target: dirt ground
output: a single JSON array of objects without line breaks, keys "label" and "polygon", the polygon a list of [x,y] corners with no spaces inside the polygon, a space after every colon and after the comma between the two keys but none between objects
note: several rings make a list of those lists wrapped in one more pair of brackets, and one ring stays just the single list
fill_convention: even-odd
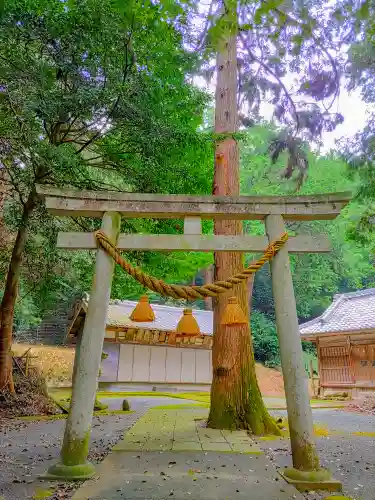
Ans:
[{"label": "dirt ground", "polygon": [[59,347],[39,345],[32,345],[19,343],[14,343],[12,346],[12,351],[18,356],[20,356],[30,349],[30,356],[32,356],[30,366],[36,366],[46,378],[47,382],[49,386],[69,384],[71,380],[74,360],[74,349],[70,347]]},{"label": "dirt ground", "polygon": [[262,394],[266,396],[279,396],[283,397],[285,395],[284,390],[284,385],[282,373],[274,369],[268,368],[258,363],[256,365],[256,371],[259,387]]}]

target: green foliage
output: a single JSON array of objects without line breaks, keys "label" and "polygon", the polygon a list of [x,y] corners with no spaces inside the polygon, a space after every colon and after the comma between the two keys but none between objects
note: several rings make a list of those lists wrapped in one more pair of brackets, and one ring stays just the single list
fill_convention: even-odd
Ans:
[{"label": "green foliage", "polygon": [[280,364],[279,345],[274,322],[266,315],[254,309],[251,315],[251,327],[254,352],[256,360],[261,362],[267,366],[273,367]]},{"label": "green foliage", "polygon": [[[44,182],[59,186],[150,193],[177,193],[207,194],[211,192],[214,141],[223,138],[212,133],[208,121],[208,96],[187,82],[199,62],[209,71],[206,62],[217,49],[223,34],[237,31],[230,13],[223,17],[216,1],[201,42],[205,50],[202,60],[198,61],[199,50],[186,50],[191,18],[198,6],[187,2],[88,0],[80,2],[57,2],[50,0],[9,0],[0,11],[0,163],[12,192],[4,213],[8,229],[15,232],[20,226],[22,212],[37,183]],[[374,285],[372,225],[368,223],[371,211],[364,216],[361,202],[373,199],[375,191],[373,164],[373,128],[370,124],[361,144],[366,159],[348,178],[346,163],[333,154],[318,158],[297,135],[264,127],[252,127],[259,118],[261,101],[271,96],[278,122],[316,136],[324,129],[331,129],[342,117],[328,112],[336,96],[338,72],[343,62],[340,57],[333,59],[343,19],[347,21],[351,12],[358,23],[352,30],[355,34],[365,22],[369,35],[362,44],[356,38],[351,50],[353,85],[362,84],[366,100],[373,102],[372,69],[374,24],[371,20],[372,6],[349,10],[348,5],[332,6],[318,20],[316,7],[293,3],[293,17],[276,1],[256,3],[241,2],[239,44],[239,104],[247,103],[248,116],[241,116],[243,124],[252,129],[235,135],[241,144],[241,193],[246,194],[288,195],[295,189],[294,178],[304,193],[358,190],[361,199],[348,207],[336,222],[288,223],[289,234],[303,232],[328,234],[334,250],[330,255],[309,254],[291,257],[299,318],[303,320],[321,313],[329,304],[334,293]],[[55,244],[58,231],[99,229],[99,220],[51,218],[39,203],[32,207],[16,316],[16,329],[23,329],[36,323],[61,300],[69,299],[91,288],[93,257],[89,252],[56,251]],[[269,271],[266,266],[255,277],[252,322],[256,358],[266,363],[279,363]],[[147,272],[172,282],[190,283],[198,271],[212,262],[211,254],[134,252],[124,256]],[[123,220],[121,230],[125,233],[182,234],[180,220]],[[137,299],[144,290],[117,267],[112,292],[112,297]],[[290,72],[299,72],[301,83],[298,93],[307,98],[296,101],[282,79]],[[10,246],[0,249],[0,281],[4,281],[10,254]],[[263,224],[256,221],[246,224],[246,232],[264,234]],[[328,111],[322,114],[317,103],[328,100]],[[351,227],[354,241],[346,240],[347,225]],[[204,232],[212,233],[212,224],[205,223]],[[358,227],[363,228],[361,240],[355,234]]]},{"label": "green foliage", "polygon": [[[375,286],[375,271],[373,265],[373,255],[370,246],[357,241],[348,241],[346,237],[347,227],[361,215],[361,207],[355,201],[347,207],[336,221],[293,222],[287,223],[288,233],[292,235],[300,233],[315,234],[326,234],[331,241],[332,251],[328,254],[305,254],[291,256],[292,269],[298,313],[301,322],[321,314],[330,303],[334,294]],[[269,138],[274,134],[268,127],[254,127],[241,145],[241,193],[246,194],[283,195],[292,194],[293,185],[282,176],[286,154],[280,156],[274,164],[268,157]],[[253,298],[252,329],[254,340],[255,354],[257,359],[270,363],[278,363],[277,339],[274,327],[274,308],[269,267],[267,265],[255,275]],[[300,190],[300,194],[348,191],[355,191],[359,183],[358,177],[347,178],[347,164],[337,155],[317,156],[306,148],[305,153],[309,163],[309,176]],[[254,234],[264,234],[264,224],[257,221],[252,221],[245,224],[245,231]],[[256,256],[248,256],[249,261]],[[305,349],[310,349],[306,344]]]},{"label": "green foliage", "polygon": [[[358,203],[352,203],[336,221],[321,221],[298,223],[288,223],[288,234],[309,233],[320,233],[328,235],[332,243],[332,252],[328,254],[305,254],[291,257],[298,312],[301,323],[321,313],[331,302],[333,294],[375,285],[375,273],[370,249],[355,242],[346,240],[346,227],[358,214]],[[39,231],[35,231],[29,241],[29,245],[35,245],[31,252],[39,255],[41,264],[34,269],[29,278],[25,270],[24,288],[30,293],[19,303],[25,306],[19,316],[25,325],[29,320],[29,316],[41,318],[42,312],[52,308],[54,303],[64,295],[72,296],[79,291],[90,291],[94,257],[88,252],[54,252],[54,244],[57,228],[53,225],[57,222],[44,214],[44,225],[40,223]],[[293,185],[282,176],[286,153],[282,153],[274,164],[268,154],[269,139],[274,132],[267,127],[255,127],[243,137],[241,144],[241,193],[246,194],[283,195],[292,193]],[[265,266],[256,276],[253,297],[252,329],[256,359],[270,366],[279,364],[278,342],[275,327],[273,302],[269,267]],[[213,262],[211,254],[179,253],[160,254],[155,252],[136,252],[124,254],[133,264],[142,266],[147,272],[176,283],[191,283],[198,270]],[[359,179],[346,177],[347,166],[340,158],[332,154],[324,157],[316,156],[306,148],[305,153],[310,162],[309,176],[300,192],[304,194],[322,192],[343,191],[356,188]],[[180,221],[146,220],[123,220],[122,232],[143,232],[180,234],[183,229]],[[144,289],[117,267],[112,292],[112,298],[137,300]],[[257,220],[245,224],[245,233],[264,234],[264,225]],[[59,230],[71,225],[71,221],[59,221]],[[204,232],[212,232],[212,224],[204,224]],[[164,302],[158,295],[151,295],[151,300]],[[305,344],[304,349],[314,354],[310,344]],[[203,307],[203,301],[197,301],[193,307]],[[39,284],[32,291],[31,282]],[[246,260],[251,260],[254,256],[248,255]],[[47,224],[48,219],[52,225]]]},{"label": "green foliage", "polygon": [[[282,0],[258,1],[225,2],[213,0],[207,9],[193,9],[192,22],[197,39],[195,49],[202,52],[202,75],[210,80],[215,71],[213,60],[226,37],[237,35],[238,58],[237,63],[239,76],[238,83],[240,119],[245,128],[260,122],[262,102],[266,101],[274,108],[274,118],[288,129],[290,139],[294,138],[296,134],[313,139],[319,138],[324,130],[331,130],[344,119],[339,113],[334,112],[333,105],[339,93],[341,73],[344,69],[345,58],[341,55],[338,41],[349,35],[337,21],[333,20],[331,2],[319,0],[310,3],[294,1],[290,2],[287,8]],[[298,74],[298,80],[289,85],[287,75]],[[196,21],[203,18],[203,29],[196,29],[202,25]]]},{"label": "green foliage", "polygon": [[355,33],[361,32],[361,36],[351,38],[351,44],[348,54],[348,67],[349,87],[350,91],[359,87],[364,101],[369,105],[369,113],[367,122],[363,129],[352,138],[341,140],[340,149],[344,157],[348,162],[350,167],[349,176],[356,176],[359,180],[355,194],[358,207],[356,216],[352,218],[348,227],[348,235],[349,239],[371,249],[371,253],[375,253],[375,161],[375,116],[373,110],[373,104],[375,100],[374,86],[375,82],[375,45],[374,41],[375,25],[375,12],[374,7],[370,2],[366,1],[358,5],[351,6],[352,14],[356,18]]},{"label": "green foliage", "polygon": [[[35,199],[35,183],[41,183],[82,188],[145,192],[206,193],[210,191],[213,143],[207,135],[198,133],[207,99],[206,94],[186,82],[186,77],[193,67],[196,57],[185,50],[182,37],[184,22],[182,8],[166,1],[157,6],[152,2],[129,1],[125,3],[109,0],[86,0],[82,2],[57,2],[50,0],[7,2],[0,14],[0,161],[11,190],[5,208],[5,219],[9,230],[16,233],[20,226],[22,213],[26,210],[30,215],[28,226],[30,236],[25,248],[20,297],[17,305],[16,326],[22,328],[33,323],[63,298],[69,299],[91,287],[93,257],[87,252],[56,251],[55,244],[58,230],[96,230],[101,221],[82,219],[52,219]],[[173,280],[175,272],[179,279],[191,279],[199,260],[188,265],[181,256],[166,256],[145,252],[129,255],[131,262],[158,269]],[[175,221],[139,221],[123,221],[123,232],[178,232]],[[137,296],[139,288],[129,284],[117,270],[114,286],[114,297]],[[0,281],[4,282],[11,251],[10,245],[0,250]]]}]

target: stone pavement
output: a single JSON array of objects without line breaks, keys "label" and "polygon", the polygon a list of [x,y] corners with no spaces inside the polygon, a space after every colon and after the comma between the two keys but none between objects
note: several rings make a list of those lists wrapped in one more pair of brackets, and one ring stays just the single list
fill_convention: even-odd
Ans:
[{"label": "stone pavement", "polygon": [[250,438],[246,431],[224,431],[206,428],[204,423],[207,416],[207,410],[154,410],[148,411],[113,449],[115,451],[202,451],[235,452],[250,454],[261,454],[261,451]]},{"label": "stone pavement", "polygon": [[267,500],[287,500],[304,498],[295,489],[283,480],[267,457],[244,431],[223,431],[204,428],[204,421],[207,417],[207,409],[195,410],[149,410],[134,426],[114,448],[112,453],[97,467],[98,476],[86,482],[74,495],[73,500],[103,500],[126,499],[160,500],[167,499],[234,500],[238,499]]}]

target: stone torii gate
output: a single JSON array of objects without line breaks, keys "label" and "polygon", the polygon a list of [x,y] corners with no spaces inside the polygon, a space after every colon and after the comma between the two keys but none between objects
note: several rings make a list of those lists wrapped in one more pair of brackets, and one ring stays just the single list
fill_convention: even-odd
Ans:
[{"label": "stone torii gate", "polygon": [[[334,220],[350,199],[349,193],[283,197],[276,196],[238,197],[162,195],[83,191],[39,186],[37,191],[51,214],[58,216],[89,217],[103,218],[101,229],[120,250],[186,251],[212,252],[225,251],[252,252],[263,252],[270,242],[279,238],[286,230],[284,221]],[[64,439],[59,463],[50,468],[46,477],[58,479],[83,479],[94,475],[94,467],[87,461],[91,424],[111,289],[114,261],[102,248],[98,248],[94,233],[59,233],[57,247],[73,250],[85,249],[96,250],[95,273],[84,328],[75,357],[71,406],[65,429]],[[330,252],[330,244],[325,236],[300,235],[291,237],[271,262],[272,289],[274,298],[277,329],[285,387],[294,472],[309,471],[315,469],[318,462],[314,445],[312,414],[309,400],[308,381],[302,358],[302,351],[289,257],[289,253]],[[121,217],[130,218],[171,218],[184,220],[184,235],[120,234]],[[266,236],[240,236],[202,235],[201,219],[261,220],[265,222]],[[305,474],[299,480],[311,480]],[[327,480],[330,476],[323,476],[318,478]]]}]

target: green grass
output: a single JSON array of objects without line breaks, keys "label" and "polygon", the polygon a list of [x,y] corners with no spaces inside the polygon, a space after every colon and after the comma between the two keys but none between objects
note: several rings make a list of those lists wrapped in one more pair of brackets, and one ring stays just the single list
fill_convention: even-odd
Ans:
[{"label": "green grass", "polygon": [[62,390],[54,389],[49,391],[49,396],[53,398],[53,399],[64,400],[65,400],[71,397],[71,389],[64,389]]}]

